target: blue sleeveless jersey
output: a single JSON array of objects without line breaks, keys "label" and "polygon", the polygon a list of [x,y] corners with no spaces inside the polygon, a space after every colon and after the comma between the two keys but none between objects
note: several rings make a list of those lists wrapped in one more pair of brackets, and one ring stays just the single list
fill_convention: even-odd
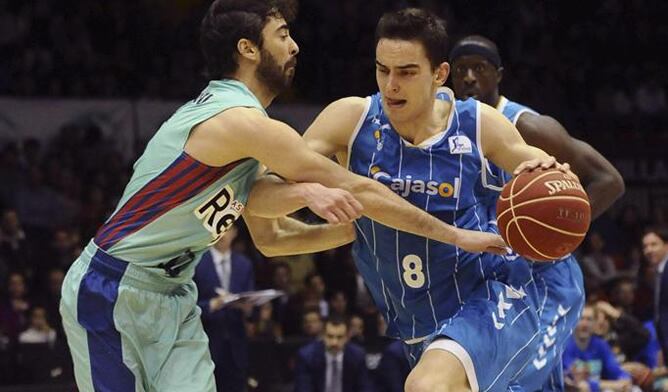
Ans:
[{"label": "blue sleeveless jersey", "polygon": [[[367,107],[349,144],[348,164],[351,171],[379,181],[413,204],[445,222],[460,228],[482,231],[494,230],[490,224],[489,207],[477,197],[482,193],[480,178],[484,161],[479,145],[479,104],[476,100],[458,101],[453,105],[446,129],[418,146],[413,145],[402,138],[393,128],[383,111],[380,93],[367,98]],[[393,229],[367,218],[357,220],[357,239],[353,247],[353,253],[357,266],[378,306],[388,322],[388,335],[408,340],[425,336],[435,332],[440,321],[456,314],[470,293],[487,278],[494,276],[494,270],[502,262],[502,258],[492,258],[490,254],[477,254],[465,252],[456,247]]]}]

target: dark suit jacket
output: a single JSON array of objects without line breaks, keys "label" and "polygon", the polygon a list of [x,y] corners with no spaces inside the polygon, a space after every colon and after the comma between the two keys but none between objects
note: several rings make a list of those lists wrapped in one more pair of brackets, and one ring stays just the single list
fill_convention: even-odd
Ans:
[{"label": "dark suit jacket", "polygon": [[668,358],[668,264],[667,262],[660,277],[657,281],[659,284],[659,290],[657,298],[654,299],[659,301],[658,302],[655,307],[655,312],[658,312],[654,316],[656,327],[657,336],[662,350],[663,351],[664,361]]},{"label": "dark suit jacket", "polygon": [[382,353],[382,357],[377,370],[378,376],[378,384],[381,392],[403,392],[405,381],[410,371],[410,365],[404,354],[403,346],[403,342],[399,340],[395,340],[386,347]]},{"label": "dark suit jacket", "polygon": [[[248,346],[243,317],[241,310],[227,307],[215,312],[209,312],[209,301],[218,295],[214,290],[222,286],[215,267],[211,253],[206,251],[196,269],[194,279],[198,288],[198,304],[202,311],[202,317],[203,325],[209,337],[212,357],[217,366],[221,366],[219,359],[229,361],[231,357],[239,367],[246,368],[248,363]],[[231,252],[231,265],[230,292],[235,293],[254,290],[254,276],[252,262],[242,254]]]},{"label": "dark suit jacket", "polygon": [[[323,392],[325,389],[326,375],[326,364],[325,347],[324,342],[319,339],[302,347],[298,352],[295,375],[295,392]],[[366,366],[364,349],[353,343],[349,343],[344,347],[343,362],[343,374],[342,391],[347,392],[364,392],[373,391],[371,380]]]}]

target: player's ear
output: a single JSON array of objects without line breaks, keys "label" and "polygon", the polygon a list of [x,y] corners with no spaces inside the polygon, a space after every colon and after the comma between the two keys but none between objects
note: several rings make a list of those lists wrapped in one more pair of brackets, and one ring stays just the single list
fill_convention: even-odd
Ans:
[{"label": "player's ear", "polygon": [[252,61],[259,61],[259,50],[255,43],[248,39],[242,37],[237,43],[237,48],[239,55]]},{"label": "player's ear", "polygon": [[501,82],[503,75],[504,68],[503,67],[499,67],[497,70],[497,84]]},{"label": "player's ear", "polygon": [[450,71],[450,67],[449,63],[445,62],[443,62],[437,66],[436,71],[434,75],[434,83],[440,86],[444,85],[449,75]]}]

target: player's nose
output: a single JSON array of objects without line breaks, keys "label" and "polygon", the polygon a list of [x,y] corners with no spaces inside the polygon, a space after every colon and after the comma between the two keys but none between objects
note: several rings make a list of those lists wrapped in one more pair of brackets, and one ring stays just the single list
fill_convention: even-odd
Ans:
[{"label": "player's nose", "polygon": [[387,77],[387,81],[386,88],[390,91],[395,92],[395,93],[399,91],[399,86],[396,80],[396,77],[391,74]]},{"label": "player's nose", "polygon": [[299,52],[299,47],[295,40],[291,38],[290,39],[291,43],[290,44],[290,53],[292,56],[296,56]]},{"label": "player's nose", "polygon": [[475,83],[477,79],[476,80],[475,74],[472,69],[468,68],[466,71],[463,79],[465,83],[469,84],[473,84]]}]

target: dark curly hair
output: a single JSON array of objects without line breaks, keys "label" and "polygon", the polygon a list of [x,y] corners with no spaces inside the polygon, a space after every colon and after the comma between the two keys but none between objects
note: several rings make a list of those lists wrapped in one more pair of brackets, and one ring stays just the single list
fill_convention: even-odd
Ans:
[{"label": "dark curly hair", "polygon": [[207,75],[210,79],[220,79],[235,72],[238,68],[237,55],[237,44],[240,39],[245,38],[255,43],[262,48],[262,38],[261,33],[270,17],[282,17],[288,22],[293,21],[296,16],[298,6],[296,0],[216,0],[210,7],[201,24],[200,31],[200,45],[206,61]]}]

